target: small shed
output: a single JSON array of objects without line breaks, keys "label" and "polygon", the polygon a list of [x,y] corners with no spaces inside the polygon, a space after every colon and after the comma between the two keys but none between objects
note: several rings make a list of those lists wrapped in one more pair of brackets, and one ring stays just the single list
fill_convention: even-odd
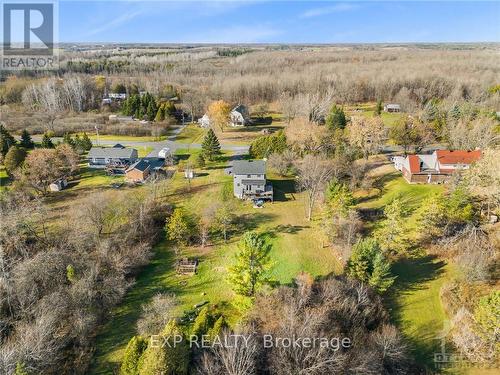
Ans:
[{"label": "small shed", "polygon": [[387,104],[385,105],[384,106],[384,112],[388,112],[390,113],[397,112],[401,112],[401,108],[399,104]]}]

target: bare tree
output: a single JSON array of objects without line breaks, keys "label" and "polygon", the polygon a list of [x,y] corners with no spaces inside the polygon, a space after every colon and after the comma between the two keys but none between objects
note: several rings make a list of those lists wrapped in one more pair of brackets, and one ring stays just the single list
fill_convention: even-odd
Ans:
[{"label": "bare tree", "polygon": [[140,318],[137,322],[137,332],[144,337],[147,337],[154,334],[157,334],[162,331],[168,322],[174,317],[173,310],[178,303],[175,295],[171,294],[157,293],[150,302],[142,306],[142,313]]},{"label": "bare tree", "polygon": [[306,216],[309,221],[311,221],[314,206],[319,196],[322,194],[326,184],[331,178],[333,172],[330,163],[316,156],[308,155],[305,158],[297,163],[298,177],[297,183],[300,190],[307,192],[307,204],[306,202],[307,211]]}]

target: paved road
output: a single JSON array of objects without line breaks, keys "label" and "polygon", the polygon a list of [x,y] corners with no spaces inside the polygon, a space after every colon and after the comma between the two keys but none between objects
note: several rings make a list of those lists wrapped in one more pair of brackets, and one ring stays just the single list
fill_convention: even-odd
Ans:
[{"label": "paved road", "polygon": [[[104,146],[112,146],[119,143],[132,147],[153,147],[153,150],[146,156],[151,157],[157,157],[159,151],[163,148],[169,148],[173,152],[179,149],[200,149],[202,144],[194,143],[190,144],[177,142],[176,139],[185,126],[180,126],[175,129],[172,132],[165,141],[132,141],[120,139],[120,135],[112,139],[99,139],[99,145]],[[249,147],[247,146],[238,146],[221,143],[222,150],[231,151],[236,155],[243,155],[248,153]],[[36,142],[40,142],[43,136],[35,135],[31,138]],[[58,141],[62,141],[62,137],[55,137],[51,139],[56,142]],[[93,144],[97,146],[97,140],[92,140]]]}]

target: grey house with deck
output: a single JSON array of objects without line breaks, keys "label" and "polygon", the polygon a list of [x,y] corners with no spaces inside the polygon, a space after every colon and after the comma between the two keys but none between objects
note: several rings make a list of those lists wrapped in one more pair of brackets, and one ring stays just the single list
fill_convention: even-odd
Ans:
[{"label": "grey house with deck", "polygon": [[233,180],[234,196],[240,199],[260,199],[273,201],[273,189],[271,184],[267,184],[266,177],[266,162],[263,160],[240,160],[234,161],[232,170]]},{"label": "grey house with deck", "polygon": [[138,154],[137,149],[127,148],[118,144],[113,147],[92,147],[88,154],[88,164],[90,168],[101,168],[103,169],[111,165],[120,166],[127,166],[135,162],[138,158]]}]

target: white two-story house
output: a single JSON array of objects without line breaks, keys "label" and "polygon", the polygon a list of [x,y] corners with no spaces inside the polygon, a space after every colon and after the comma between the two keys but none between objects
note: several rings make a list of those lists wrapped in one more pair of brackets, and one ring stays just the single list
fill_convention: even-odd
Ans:
[{"label": "white two-story house", "polygon": [[240,199],[254,199],[273,200],[273,190],[272,185],[266,183],[266,162],[263,160],[237,160],[239,161],[234,161],[232,170],[234,190],[234,196]]}]

